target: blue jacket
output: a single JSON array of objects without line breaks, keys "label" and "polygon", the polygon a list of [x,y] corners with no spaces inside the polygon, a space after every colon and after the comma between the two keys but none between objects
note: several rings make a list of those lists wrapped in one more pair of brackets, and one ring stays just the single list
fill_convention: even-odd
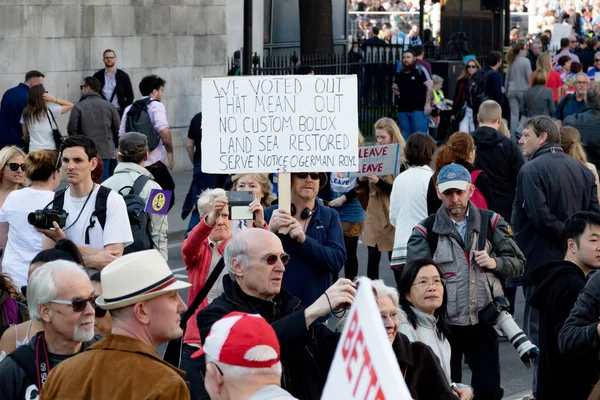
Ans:
[{"label": "blue jacket", "polygon": [[[337,212],[323,205],[322,201],[317,199],[315,212],[309,222],[306,232],[306,241],[301,244],[287,235],[277,234],[283,243],[283,248],[291,257],[284,274],[283,281],[283,287],[292,294],[300,299],[303,306],[308,307],[322,295],[328,287],[332,285],[332,273],[338,273],[344,265],[346,260],[346,254],[341,223]],[[273,211],[279,207],[275,205],[265,209],[265,220],[269,222]]]},{"label": "blue jacket", "polygon": [[24,143],[22,138],[23,134],[20,122],[23,111],[27,105],[29,91],[29,87],[22,82],[19,85],[6,91],[2,98],[0,106],[0,148],[12,145],[23,147]]},{"label": "blue jacket", "polygon": [[488,98],[488,99],[496,101],[498,104],[503,105],[503,95],[502,90],[503,84],[501,75],[490,67],[486,66],[487,67],[482,68],[482,71],[490,72],[487,80],[485,92]]}]

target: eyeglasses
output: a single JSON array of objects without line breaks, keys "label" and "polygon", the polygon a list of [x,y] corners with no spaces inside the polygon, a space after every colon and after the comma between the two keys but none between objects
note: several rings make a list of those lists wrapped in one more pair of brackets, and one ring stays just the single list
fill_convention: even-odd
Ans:
[{"label": "eyeglasses", "polygon": [[7,164],[11,171],[15,172],[18,171],[19,167],[24,173],[26,166],[26,164],[10,163]]},{"label": "eyeglasses", "polygon": [[585,81],[577,81],[574,83],[579,84],[586,84],[589,82]]},{"label": "eyeglasses", "polygon": [[306,179],[309,175],[312,180],[319,180],[320,178],[320,177],[319,173],[297,173],[294,175],[301,179]]},{"label": "eyeglasses", "polygon": [[477,69],[477,66],[475,65],[467,65],[467,69]]},{"label": "eyeglasses", "polygon": [[275,254],[269,254],[265,256],[262,260],[267,261],[265,262],[269,265],[275,265],[278,260],[281,260],[282,264],[286,266],[290,259],[290,257],[288,254],[284,253],[279,256]]},{"label": "eyeglasses", "polygon": [[570,40],[569,43],[576,43],[576,41],[574,40]]},{"label": "eyeglasses", "polygon": [[417,287],[420,289],[430,288],[428,287],[433,286],[439,288],[443,287],[445,284],[445,280],[440,278],[435,278],[432,280],[422,279],[412,285]]},{"label": "eyeglasses", "polygon": [[600,61],[600,59],[594,59],[594,62],[596,62]]},{"label": "eyeglasses", "polygon": [[104,59],[114,59],[117,57],[112,56],[114,57],[104,57]]},{"label": "eyeglasses", "polygon": [[74,312],[83,312],[86,308],[88,301],[94,309],[97,307],[96,302],[96,296],[93,296],[89,298],[80,299],[82,298],[76,298],[70,301],[68,300],[49,300],[50,303],[62,304],[67,305],[71,305]]},{"label": "eyeglasses", "polygon": [[95,317],[97,318],[101,318],[105,317],[108,311],[109,310],[106,310],[96,306],[95,309]]},{"label": "eyeglasses", "polygon": [[84,89],[82,88],[89,86],[87,85],[80,85],[80,90]]}]

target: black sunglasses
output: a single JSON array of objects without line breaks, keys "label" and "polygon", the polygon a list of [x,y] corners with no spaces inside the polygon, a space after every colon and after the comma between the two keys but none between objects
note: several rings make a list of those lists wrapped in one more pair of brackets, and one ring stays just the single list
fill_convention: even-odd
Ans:
[{"label": "black sunglasses", "polygon": [[108,311],[109,310],[106,310],[96,306],[95,309],[95,317],[97,318],[101,318],[105,317]]},{"label": "black sunglasses", "polygon": [[20,167],[22,172],[24,172],[27,164],[9,163],[7,164],[11,171],[16,172]]},{"label": "black sunglasses", "polygon": [[310,176],[312,180],[319,180],[320,178],[320,174],[318,173],[297,173],[294,175],[301,179],[305,179],[309,176]]},{"label": "black sunglasses", "polygon": [[478,67],[475,65],[467,65],[467,69],[475,69]]},{"label": "black sunglasses", "polygon": [[594,59],[594,62],[596,62],[600,61],[600,59]]},{"label": "black sunglasses", "polygon": [[89,86],[87,85],[80,85],[80,90],[84,89],[82,88]]},{"label": "black sunglasses", "polygon": [[284,253],[279,256],[275,254],[270,254],[262,258],[265,260],[268,265],[272,265],[276,264],[277,260],[280,259],[283,265],[285,265],[289,262],[290,258],[291,257],[287,254]]},{"label": "black sunglasses", "polygon": [[51,300],[48,302],[58,304],[71,305],[74,312],[83,312],[86,308],[88,301],[93,308],[97,309],[96,300],[96,296],[92,296],[92,297],[84,299],[77,298],[71,301],[67,300]]}]

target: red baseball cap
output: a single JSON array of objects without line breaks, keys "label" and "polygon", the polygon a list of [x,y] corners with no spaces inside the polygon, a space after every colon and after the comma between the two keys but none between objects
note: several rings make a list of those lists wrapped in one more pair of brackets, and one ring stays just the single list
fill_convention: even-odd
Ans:
[{"label": "red baseball cap", "polygon": [[220,362],[230,365],[252,368],[268,368],[280,362],[280,346],[274,330],[264,318],[257,314],[250,314],[239,312],[232,312],[213,324],[202,348],[194,353],[191,357],[196,359],[205,353]]}]

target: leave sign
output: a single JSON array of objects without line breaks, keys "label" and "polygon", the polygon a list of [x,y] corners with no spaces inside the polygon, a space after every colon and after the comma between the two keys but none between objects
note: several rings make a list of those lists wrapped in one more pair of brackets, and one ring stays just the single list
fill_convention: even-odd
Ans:
[{"label": "leave sign", "polygon": [[347,174],[347,176],[358,177],[367,176],[371,174],[377,175],[379,176],[391,174],[397,174],[400,172],[401,164],[401,144],[391,144],[387,145],[364,146],[359,148],[359,167],[357,172]]},{"label": "leave sign", "polygon": [[345,172],[358,170],[358,137],[357,80],[355,75],[325,76],[292,75],[288,76],[261,76],[210,78],[203,79],[202,84],[203,135],[202,140],[202,171],[207,173],[272,172]]},{"label": "leave sign", "polygon": [[373,292],[371,281],[365,278],[361,278],[357,295],[348,317],[333,360],[321,399],[328,400],[336,400],[340,399],[349,400],[408,400],[412,398],[400,371],[398,363],[388,339]]}]

